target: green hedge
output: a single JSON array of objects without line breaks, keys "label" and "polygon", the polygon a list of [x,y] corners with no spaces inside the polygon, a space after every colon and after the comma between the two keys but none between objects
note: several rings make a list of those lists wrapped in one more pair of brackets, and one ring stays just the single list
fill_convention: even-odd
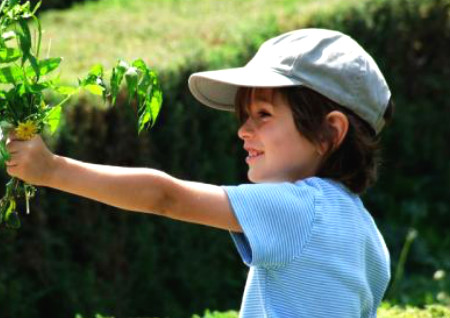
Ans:
[{"label": "green hedge", "polygon": [[[34,6],[40,1],[42,1],[41,6],[41,10],[56,9],[63,9],[71,7],[74,3],[85,2],[86,0],[29,0],[32,5],[33,6]],[[96,0],[87,0],[89,1],[98,1]]]},{"label": "green hedge", "polygon": [[[379,184],[364,196],[366,204],[377,220],[391,250],[395,268],[408,229],[413,226],[419,234],[408,256],[404,278],[390,297],[392,302],[422,304],[436,302],[437,293],[450,290],[450,279],[436,281],[431,278],[436,269],[450,270],[448,251],[450,247],[449,226],[450,156],[450,100],[447,96],[450,71],[448,55],[450,48],[450,0],[378,0],[364,2],[359,7],[314,15],[306,20],[299,7],[281,20],[261,26],[259,33],[250,38],[223,46],[188,62],[180,70],[161,74],[166,99],[157,125],[149,134],[137,138],[125,106],[107,110],[93,107],[90,100],[82,99],[67,109],[67,121],[52,146],[57,153],[92,162],[128,166],[148,166],[161,169],[177,177],[221,184],[233,184],[247,180],[243,151],[236,135],[236,122],[232,115],[205,108],[194,101],[186,86],[188,76],[195,71],[245,63],[264,39],[290,29],[301,27],[325,27],[344,31],[359,41],[374,55],[392,88],[397,106],[394,124],[383,134],[385,159]],[[116,209],[49,189],[42,188],[33,204],[33,213],[24,218],[20,232],[0,231],[0,316],[73,316],[78,312],[89,317],[99,312],[119,316],[158,316],[183,317],[210,307],[220,311],[239,307],[247,272],[226,232],[195,225],[181,223],[137,213],[124,213]],[[0,180],[2,188],[6,176]]]},{"label": "green hedge", "polygon": [[[341,15],[312,17],[311,24],[320,27],[333,26],[351,35],[374,55],[386,77],[393,93],[396,108],[393,124],[383,135],[384,161],[379,182],[364,198],[367,206],[377,219],[392,253],[393,267],[397,266],[400,252],[410,228],[417,230],[418,236],[412,245],[405,271],[405,278],[390,296],[402,303],[429,303],[435,300],[438,291],[450,291],[450,279],[439,282],[433,280],[433,273],[440,268],[449,271],[450,237],[447,232],[450,225],[450,124],[450,100],[447,96],[450,77],[450,60],[447,53],[450,49],[450,0],[422,1],[403,0],[391,1],[377,0],[360,7],[352,9]],[[419,279],[413,279],[419,275],[424,275]]]}]

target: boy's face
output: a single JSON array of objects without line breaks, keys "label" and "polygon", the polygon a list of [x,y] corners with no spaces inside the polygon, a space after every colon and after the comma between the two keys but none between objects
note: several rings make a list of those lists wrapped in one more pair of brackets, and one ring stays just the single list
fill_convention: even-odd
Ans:
[{"label": "boy's face", "polygon": [[321,159],[317,146],[312,143],[300,134],[295,125],[291,109],[283,96],[274,89],[253,89],[251,95],[250,102],[246,110],[246,119],[238,131],[238,135],[244,142],[244,148],[249,153],[245,161],[249,164],[248,176],[249,180],[256,183],[285,181],[292,182],[315,175]]}]

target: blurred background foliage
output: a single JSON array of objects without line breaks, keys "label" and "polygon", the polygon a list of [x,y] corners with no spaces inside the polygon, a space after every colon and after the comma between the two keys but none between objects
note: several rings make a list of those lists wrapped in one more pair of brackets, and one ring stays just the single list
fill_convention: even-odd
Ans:
[{"label": "blurred background foliage", "polygon": [[[143,166],[161,169],[179,178],[219,184],[235,184],[247,181],[243,148],[236,135],[237,123],[232,114],[222,113],[199,105],[188,92],[187,79],[192,72],[241,65],[249,59],[264,40],[285,31],[303,27],[322,27],[340,30],[352,36],[374,56],[390,85],[396,106],[393,124],[382,133],[384,160],[378,184],[362,197],[375,218],[386,240],[392,256],[392,270],[397,276],[385,299],[393,304],[409,304],[419,306],[435,303],[450,305],[450,234],[450,100],[447,96],[450,86],[450,0],[283,1],[241,0],[222,1],[192,0],[105,0],[84,2],[44,0],[42,7],[71,9],[41,11],[41,17],[49,55],[65,57],[61,79],[70,83],[96,63],[102,63],[109,68],[119,58],[131,59],[141,57],[159,72],[165,95],[163,108],[154,129],[138,138],[125,95],[114,109],[107,109],[97,100],[84,95],[67,107],[63,128],[48,142],[56,153],[89,162],[126,166]],[[137,213],[129,213],[42,187],[33,203],[32,214],[23,217],[20,231],[0,230],[0,317],[73,316],[77,313],[90,318],[98,312],[118,316],[188,317],[207,308],[222,311],[239,308],[247,272],[226,232]],[[6,179],[4,173],[0,178],[2,188]]]}]

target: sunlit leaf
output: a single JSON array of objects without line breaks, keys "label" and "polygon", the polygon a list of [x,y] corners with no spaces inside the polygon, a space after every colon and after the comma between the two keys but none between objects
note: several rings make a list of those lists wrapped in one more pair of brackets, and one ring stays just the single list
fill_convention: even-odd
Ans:
[{"label": "sunlit leaf", "polygon": [[125,73],[129,67],[127,63],[123,61],[119,61],[116,66],[116,67],[113,68],[111,77],[110,82],[111,105],[115,105],[116,100],[117,96],[119,93],[121,84]]},{"label": "sunlit leaf", "polygon": [[136,95],[138,83],[138,76],[137,69],[133,67],[130,67],[125,73],[125,78],[127,85],[128,93],[128,97],[129,103],[135,95]]},{"label": "sunlit leaf", "polygon": [[57,129],[60,123],[62,109],[62,105],[59,105],[54,107],[50,110],[45,118],[45,122],[49,127],[51,134],[53,134]]},{"label": "sunlit leaf", "polygon": [[0,68],[0,84],[13,84],[19,82],[23,80],[23,72],[21,68],[17,66],[8,66],[6,67]]},{"label": "sunlit leaf", "polygon": [[9,48],[0,48],[0,63],[9,63],[15,61],[21,57],[21,51],[17,49]]},{"label": "sunlit leaf", "polygon": [[[58,57],[56,58],[51,58],[40,60],[38,64],[39,68],[39,72],[41,76],[47,75],[48,74],[58,68],[62,60],[62,58]],[[28,68],[27,70],[27,74],[29,74],[30,70]]]},{"label": "sunlit leaf", "polygon": [[7,227],[14,229],[16,229],[20,228],[21,224],[17,211],[12,211],[11,213],[7,213],[5,217],[5,219]]},{"label": "sunlit leaf", "polygon": [[97,64],[93,66],[89,72],[89,75],[92,76],[101,77],[103,74],[103,66],[101,64]]},{"label": "sunlit leaf", "polygon": [[142,130],[147,129],[153,126],[158,115],[162,104],[162,94],[156,73],[148,68],[144,61],[142,59],[138,59],[131,64],[138,69],[142,73],[142,77],[139,83],[137,95],[138,95],[138,112],[139,116],[138,121],[138,133],[142,132]]},{"label": "sunlit leaf", "polygon": [[78,90],[78,88],[70,86],[58,86],[53,88],[53,89],[60,94],[67,95],[71,95],[77,92]]},{"label": "sunlit leaf", "polygon": [[102,86],[94,84],[88,84],[90,85],[86,85],[82,87],[87,90],[91,93],[95,95],[103,96],[104,88]]},{"label": "sunlit leaf", "polygon": [[37,84],[32,84],[28,86],[27,87],[27,91],[33,93],[39,93],[46,89],[50,88],[52,86],[51,82],[41,82]]},{"label": "sunlit leaf", "polygon": [[23,55],[23,58],[22,63],[24,63],[26,59],[30,56],[31,52],[31,35],[30,30],[28,24],[24,19],[19,19],[18,23],[23,31],[18,33],[20,41],[19,42]]},{"label": "sunlit leaf", "polygon": [[5,42],[10,40],[16,37],[16,33],[13,31],[8,31],[1,34],[1,37],[4,42],[5,40]]}]

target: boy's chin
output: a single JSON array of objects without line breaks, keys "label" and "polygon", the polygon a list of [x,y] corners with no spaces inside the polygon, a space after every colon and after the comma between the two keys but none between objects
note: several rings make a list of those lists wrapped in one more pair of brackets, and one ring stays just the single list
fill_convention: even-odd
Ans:
[{"label": "boy's chin", "polygon": [[276,182],[280,181],[275,179],[277,178],[271,178],[267,176],[259,174],[257,174],[251,171],[249,171],[247,175],[250,182],[255,183],[265,183]]},{"label": "boy's chin", "polygon": [[259,183],[263,182],[261,178],[262,177],[257,175],[257,174],[251,172],[253,171],[249,170],[247,174],[248,180],[253,183]]},{"label": "boy's chin", "polygon": [[250,169],[247,174],[248,180],[253,183],[268,183],[289,182],[293,182],[299,180],[301,179],[288,178],[290,177],[283,175],[266,174],[258,173],[254,170]]}]

